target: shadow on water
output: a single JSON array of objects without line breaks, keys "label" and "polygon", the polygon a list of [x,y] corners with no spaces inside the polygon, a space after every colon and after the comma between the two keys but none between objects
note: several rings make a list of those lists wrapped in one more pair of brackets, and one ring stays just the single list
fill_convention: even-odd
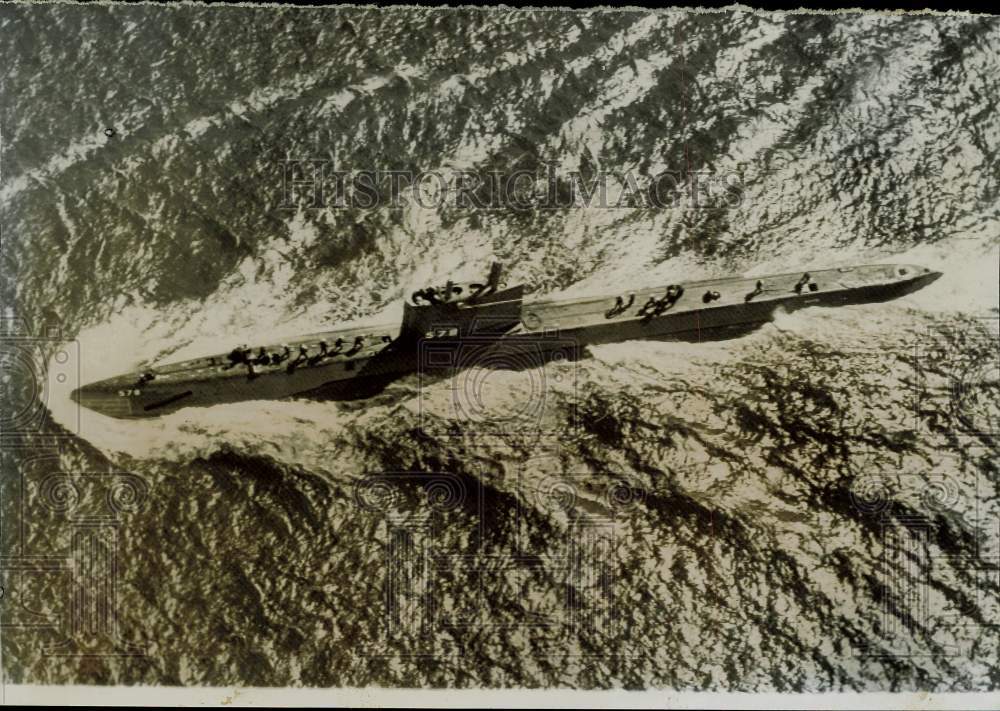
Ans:
[{"label": "shadow on water", "polygon": [[[570,339],[560,339],[557,334],[540,338],[534,342],[513,347],[501,340],[491,339],[441,340],[434,343],[432,348],[418,352],[416,344],[393,346],[377,355],[351,379],[332,382],[296,397],[320,402],[366,400],[382,394],[389,386],[405,377],[419,375],[419,386],[436,384],[473,368],[519,372],[542,367],[554,362],[576,361],[591,356],[588,345],[573,344]],[[643,339],[648,341],[697,343],[727,341],[746,336],[760,329],[766,322],[757,322],[704,331],[693,331]],[[431,349],[435,357],[428,357]]]}]

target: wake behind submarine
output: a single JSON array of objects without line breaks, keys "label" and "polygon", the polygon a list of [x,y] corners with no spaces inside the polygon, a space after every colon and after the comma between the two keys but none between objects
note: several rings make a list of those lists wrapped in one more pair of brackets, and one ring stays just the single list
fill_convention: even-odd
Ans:
[{"label": "wake behind submarine", "polygon": [[580,298],[525,298],[524,287],[501,284],[502,265],[494,263],[484,283],[454,283],[418,290],[405,305],[402,323],[348,328],[306,335],[285,344],[241,346],[231,352],[165,364],[91,383],[73,391],[72,399],[95,412],[118,418],[152,418],[187,407],[200,407],[251,400],[320,397],[360,398],[370,396],[373,387],[412,372],[449,373],[468,367],[537,367],[554,358],[575,357],[585,346],[637,339],[705,341],[743,333],[772,319],[775,310],[879,302],[897,298],[934,282],[942,273],[911,265],[867,265],[761,277],[706,280],[620,294]]}]

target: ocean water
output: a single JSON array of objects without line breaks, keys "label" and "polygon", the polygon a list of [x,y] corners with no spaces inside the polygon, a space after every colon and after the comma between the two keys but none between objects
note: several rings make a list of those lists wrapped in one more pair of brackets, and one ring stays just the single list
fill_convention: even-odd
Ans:
[{"label": "ocean water", "polygon": [[[101,684],[649,688],[763,691],[997,688],[1000,592],[998,323],[1000,20],[986,16],[645,12],[6,5],[0,8],[0,183],[4,366],[2,667],[6,682]],[[887,304],[796,311],[739,338],[703,343],[633,342],[592,347],[579,359],[519,370],[476,368],[433,382],[408,375],[367,400],[255,402],[186,410],[147,422],[115,421],[76,407],[67,396],[74,386],[148,364],[326,328],[345,321],[396,318],[403,295],[427,283],[481,276],[496,259],[538,295],[590,293],[734,274],[754,275],[871,262],[910,262],[945,272],[931,287]],[[315,208],[283,206],[283,160],[328,160],[343,170],[546,171],[682,175],[679,205],[477,210],[449,204]],[[696,205],[686,197],[697,179],[738,187],[739,201]]]}]

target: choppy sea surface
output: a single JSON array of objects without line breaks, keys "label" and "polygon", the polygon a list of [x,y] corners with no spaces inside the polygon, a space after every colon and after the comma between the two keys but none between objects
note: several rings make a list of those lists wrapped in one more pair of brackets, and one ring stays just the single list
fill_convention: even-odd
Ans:
[{"label": "choppy sea surface", "polygon": [[[0,185],[4,354],[2,664],[8,683],[645,688],[733,690],[964,690],[999,686],[998,320],[1000,18],[963,16],[332,9],[3,5],[0,9]],[[702,343],[632,342],[594,347],[580,360],[426,381],[406,376],[368,400],[255,402],[181,411],[152,421],[117,421],[75,408],[71,387],[155,361],[227,350],[234,343],[322,330],[340,322],[398,316],[399,301],[419,285],[480,276],[496,259],[537,294],[583,293],[739,274],[765,274],[871,262],[910,262],[945,272],[931,287],[887,304],[796,311],[740,338]],[[283,208],[281,160],[324,158],[347,170],[572,170],[651,173],[736,177],[739,204],[484,211],[454,206]]]}]

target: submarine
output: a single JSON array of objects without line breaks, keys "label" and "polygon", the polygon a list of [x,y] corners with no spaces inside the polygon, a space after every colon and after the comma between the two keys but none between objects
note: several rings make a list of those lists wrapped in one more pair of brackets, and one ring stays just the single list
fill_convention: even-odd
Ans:
[{"label": "submarine", "polygon": [[939,278],[942,272],[907,264],[864,265],[758,277],[702,280],[616,294],[577,298],[526,298],[524,286],[501,283],[502,265],[495,263],[482,283],[453,283],[417,290],[404,305],[402,322],[340,329],[305,335],[284,343],[241,345],[231,352],[158,365],[85,385],[70,393],[75,403],[114,418],[153,418],[182,409],[245,401],[296,398],[358,399],[370,396],[396,378],[415,372],[447,376],[468,367],[531,368],[560,358],[578,358],[587,346],[638,339],[708,341],[740,335],[771,320],[776,310],[884,302],[918,290]]}]

